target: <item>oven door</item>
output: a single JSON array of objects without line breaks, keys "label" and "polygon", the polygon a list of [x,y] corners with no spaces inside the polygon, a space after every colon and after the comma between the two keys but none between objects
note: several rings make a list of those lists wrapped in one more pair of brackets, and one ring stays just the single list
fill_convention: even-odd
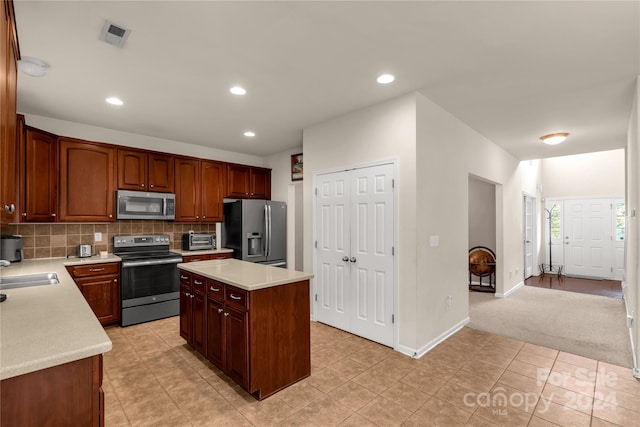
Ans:
[{"label": "oven door", "polygon": [[141,305],[161,302],[175,299],[179,299],[179,272],[177,266],[178,263],[182,262],[181,258],[173,258],[175,259],[140,261],[126,261],[122,263],[121,274],[121,290],[122,308],[132,307]]}]

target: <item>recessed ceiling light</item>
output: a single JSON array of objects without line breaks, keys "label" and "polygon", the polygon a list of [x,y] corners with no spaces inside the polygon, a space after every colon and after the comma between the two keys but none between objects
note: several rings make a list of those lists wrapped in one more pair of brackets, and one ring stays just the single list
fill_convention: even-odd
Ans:
[{"label": "recessed ceiling light", "polygon": [[254,137],[257,135],[254,132],[250,131],[246,131],[245,133],[244,131],[244,136],[249,137]]},{"label": "recessed ceiling light", "polygon": [[246,90],[243,88],[239,86],[235,86],[231,88],[230,87],[230,92],[235,95],[244,95],[246,94]]},{"label": "recessed ceiling light", "polygon": [[105,101],[110,104],[118,106],[122,106],[123,105],[123,101],[118,98],[114,97],[108,97],[110,98],[106,98]]},{"label": "recessed ceiling light", "polygon": [[395,79],[395,77],[393,75],[389,74],[382,74],[377,78],[377,82],[380,84],[388,84],[394,81]]},{"label": "recessed ceiling light", "polygon": [[566,140],[567,136],[568,138],[569,133],[563,132],[559,132],[561,133],[556,133],[545,135],[541,137],[540,138],[542,142],[548,145],[556,145],[561,143]]}]

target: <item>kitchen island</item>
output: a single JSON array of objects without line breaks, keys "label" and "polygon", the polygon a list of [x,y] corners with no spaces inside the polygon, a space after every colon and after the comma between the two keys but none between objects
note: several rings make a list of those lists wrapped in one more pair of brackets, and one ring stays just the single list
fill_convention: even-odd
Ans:
[{"label": "kitchen island", "polygon": [[1,425],[97,425],[103,416],[102,371],[102,354],[111,350],[112,343],[66,269],[67,265],[118,261],[117,257],[97,258],[73,260],[62,259],[30,260],[12,264],[0,270],[1,277],[18,276],[39,273],[56,273],[60,283],[1,290],[8,298],[0,304],[0,359]]},{"label": "kitchen island", "polygon": [[200,353],[258,399],[262,399],[310,375],[310,296],[309,281],[311,274],[232,259],[223,259],[179,264],[181,285],[180,294],[180,335]]}]

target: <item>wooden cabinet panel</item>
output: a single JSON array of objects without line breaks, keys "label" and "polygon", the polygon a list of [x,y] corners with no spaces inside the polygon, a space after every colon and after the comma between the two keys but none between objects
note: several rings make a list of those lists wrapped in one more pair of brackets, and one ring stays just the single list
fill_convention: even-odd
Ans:
[{"label": "wooden cabinet panel", "polygon": [[229,285],[225,285],[225,303],[236,308],[240,310],[249,310],[249,302],[248,291],[243,290]]},{"label": "wooden cabinet panel", "polygon": [[225,369],[224,363],[225,357],[225,324],[224,307],[223,302],[209,297],[207,299],[207,326],[206,330],[207,334],[207,349],[206,356],[214,365],[223,370]]},{"label": "wooden cabinet panel", "polygon": [[166,154],[129,149],[118,149],[118,189],[138,191],[174,192],[174,177],[175,173],[174,156]]},{"label": "wooden cabinet panel", "polygon": [[225,311],[226,316],[225,323],[226,366],[226,371],[227,375],[243,387],[248,388],[249,373],[248,340],[249,333],[248,318],[247,312],[234,309],[226,306]]},{"label": "wooden cabinet panel", "polygon": [[242,198],[271,199],[271,170],[269,169],[241,165],[229,164],[227,167],[227,186],[226,197],[233,198]]},{"label": "wooden cabinet panel", "polygon": [[28,222],[53,222],[57,220],[57,214],[58,202],[57,198],[58,190],[58,164],[57,160],[58,150],[57,136],[32,128],[27,128],[26,132],[25,163],[25,202],[26,206],[24,220]]},{"label": "wooden cabinet panel", "polygon": [[226,196],[232,198],[248,198],[250,189],[250,167],[241,165],[229,164],[227,167],[227,187]]},{"label": "wooden cabinet panel", "polygon": [[[192,329],[191,344],[196,350],[202,354],[206,354],[206,297],[204,293],[197,291],[192,287],[193,291],[191,295],[192,304],[191,308],[192,314]],[[193,282],[195,288],[195,276]],[[206,279],[200,278],[203,282]]]},{"label": "wooden cabinet panel", "polygon": [[268,169],[256,168],[252,168],[250,175],[250,194],[251,198],[264,199],[271,200],[271,171]]},{"label": "wooden cabinet panel", "polygon": [[228,259],[233,257],[233,253],[232,252],[229,252],[225,253],[211,254],[211,259]]},{"label": "wooden cabinet panel", "polygon": [[205,161],[201,161],[201,216],[203,222],[219,222],[223,221],[225,177],[226,175],[225,165],[219,162]]},{"label": "wooden cabinet panel", "polygon": [[116,149],[103,145],[65,138],[59,138],[60,164],[60,199],[59,220],[70,222],[106,222],[115,221],[114,207],[115,203],[115,165]]},{"label": "wooden cabinet panel", "polygon": [[183,282],[181,282],[180,291],[180,336],[184,339],[190,344],[192,340],[192,327],[191,292],[190,286],[185,286]]},{"label": "wooden cabinet panel", "polygon": [[75,280],[85,298],[102,325],[119,323],[120,318],[120,286],[118,277],[108,276],[102,276],[94,278],[90,277]]},{"label": "wooden cabinet panel", "polygon": [[0,426],[103,426],[104,408],[104,399],[101,391],[102,377],[102,354],[3,380],[0,386]]},{"label": "wooden cabinet panel", "polygon": [[85,298],[87,302],[102,325],[106,325],[117,324],[120,320],[121,309],[120,290],[120,263],[100,263],[80,266],[68,266],[67,269]]},{"label": "wooden cabinet panel", "polygon": [[199,160],[180,158],[176,158],[175,163],[176,212],[175,221],[180,222],[199,222],[200,216],[199,210],[200,204],[200,183]]},{"label": "wooden cabinet panel", "polygon": [[222,283],[212,279],[207,279],[207,290],[206,290],[208,298],[210,298],[218,301],[223,302],[224,300],[225,285]]},{"label": "wooden cabinet panel", "polygon": [[174,179],[175,173],[174,156],[172,155],[157,153],[148,153],[148,189],[151,191],[173,193],[174,191]]},{"label": "wooden cabinet panel", "polygon": [[0,81],[0,204],[0,223],[18,222],[18,186],[17,167],[18,161],[16,101],[17,85],[17,62],[20,58],[12,2],[3,1],[2,22],[0,45],[1,56],[0,61],[0,72],[2,77]]},{"label": "wooden cabinet panel", "polygon": [[118,189],[138,191],[142,191],[146,190],[147,164],[147,153],[143,151],[118,149]]},{"label": "wooden cabinet panel", "polygon": [[183,255],[183,263],[203,261],[217,259],[225,259],[232,258],[233,252],[227,253],[210,254],[190,255]]}]

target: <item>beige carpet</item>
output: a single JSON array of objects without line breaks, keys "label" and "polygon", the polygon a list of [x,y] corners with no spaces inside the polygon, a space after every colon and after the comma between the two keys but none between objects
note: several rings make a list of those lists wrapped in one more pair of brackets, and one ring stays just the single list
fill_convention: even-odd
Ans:
[{"label": "beige carpet", "polygon": [[548,347],[617,365],[631,368],[633,364],[629,333],[626,324],[625,304],[623,300],[599,296],[524,286],[505,298],[496,298],[494,294],[475,292],[469,292],[470,327],[476,329]]}]

